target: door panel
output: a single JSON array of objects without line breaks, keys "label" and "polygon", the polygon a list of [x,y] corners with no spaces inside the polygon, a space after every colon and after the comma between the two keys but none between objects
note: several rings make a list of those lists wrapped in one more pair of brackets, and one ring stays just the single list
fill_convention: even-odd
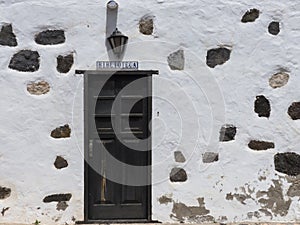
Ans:
[{"label": "door panel", "polygon": [[[120,75],[113,75],[107,80],[108,76],[95,74],[86,74],[86,85],[88,88],[86,99],[88,108],[86,112],[88,125],[87,132],[88,143],[86,172],[87,190],[87,220],[94,220],[149,219],[150,195],[150,186],[130,186],[127,182],[133,176],[140,177],[141,181],[145,183],[150,180],[150,171],[140,170],[134,171],[134,175],[125,165],[144,166],[151,165],[150,139],[145,142],[140,141],[147,139],[150,134],[148,127],[151,116],[151,98],[141,96],[151,96],[151,76],[141,74],[137,75],[124,74]],[[118,172],[111,161],[109,156],[124,164]],[[109,174],[117,174],[120,178],[120,182],[110,180]],[[136,86],[131,83],[141,78],[146,78]],[[143,151],[139,151],[142,143]]]}]

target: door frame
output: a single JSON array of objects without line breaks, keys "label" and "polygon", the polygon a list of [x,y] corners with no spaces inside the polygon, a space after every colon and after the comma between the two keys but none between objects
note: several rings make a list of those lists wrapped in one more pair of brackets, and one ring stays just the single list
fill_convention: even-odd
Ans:
[{"label": "door frame", "polygon": [[[110,74],[117,75],[141,75],[145,76],[146,75],[151,77],[151,79],[148,83],[148,96],[152,96],[152,75],[154,74],[158,75],[160,71],[154,70],[135,70],[131,71],[127,70],[112,71],[94,70],[78,71],[77,69],[76,74],[83,74],[84,78],[84,221],[76,223],[87,223],[112,222],[116,223],[141,222],[155,222],[152,219],[152,186],[153,185],[148,185],[147,190],[147,218],[143,219],[136,219],[126,220],[128,219],[120,220],[113,220],[109,219],[105,220],[90,220],[88,217],[88,165],[85,159],[88,157],[88,144],[89,146],[88,140],[89,136],[88,131],[88,87],[88,74],[97,75],[106,75]],[[152,117],[152,98],[149,98],[148,103],[148,121],[151,121]],[[152,165],[152,138],[148,143],[148,149],[150,149],[148,154],[149,160],[150,165]],[[152,178],[151,166],[148,173],[149,184],[151,184]]]}]

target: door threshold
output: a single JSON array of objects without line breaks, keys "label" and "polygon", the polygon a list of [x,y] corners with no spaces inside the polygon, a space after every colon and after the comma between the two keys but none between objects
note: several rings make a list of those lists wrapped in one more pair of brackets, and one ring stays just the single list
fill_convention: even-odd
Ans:
[{"label": "door threshold", "polygon": [[139,219],[123,220],[119,220],[115,219],[117,220],[95,220],[81,221],[77,221],[74,223],[79,224],[122,224],[129,224],[148,223],[146,224],[153,223],[160,223],[162,222],[149,220],[143,219]]}]

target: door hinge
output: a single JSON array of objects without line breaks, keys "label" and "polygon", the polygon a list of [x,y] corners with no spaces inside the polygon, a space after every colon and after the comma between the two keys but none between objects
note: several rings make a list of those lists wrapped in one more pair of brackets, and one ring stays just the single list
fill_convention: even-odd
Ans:
[{"label": "door hinge", "polygon": [[94,157],[93,156],[93,140],[91,140],[93,139],[89,140],[89,153],[88,153],[90,158]]}]

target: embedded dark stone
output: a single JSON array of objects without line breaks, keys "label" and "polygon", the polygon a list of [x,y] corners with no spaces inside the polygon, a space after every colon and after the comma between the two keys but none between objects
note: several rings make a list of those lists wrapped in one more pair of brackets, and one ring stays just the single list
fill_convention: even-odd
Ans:
[{"label": "embedded dark stone", "polygon": [[300,155],[297,154],[293,152],[289,152],[285,153],[277,153],[274,157],[275,170],[279,172],[284,173],[291,176],[296,176],[300,174]]},{"label": "embedded dark stone", "polygon": [[139,29],[140,33],[144,34],[145,35],[150,35],[152,34],[154,29],[153,20],[153,16],[151,16],[147,15],[147,16],[142,17],[139,22]]},{"label": "embedded dark stone", "polygon": [[70,70],[74,62],[74,59],[73,54],[70,54],[66,56],[59,55],[57,58],[57,71],[61,73],[68,73]]},{"label": "embedded dark stone", "polygon": [[38,70],[40,65],[39,59],[40,57],[39,53],[36,51],[26,50],[22,50],[15,54],[14,54],[10,61],[9,66],[9,68],[15,70],[23,72],[34,72]]},{"label": "embedded dark stone", "polygon": [[64,168],[68,166],[68,162],[62,157],[61,156],[57,156],[55,162],[54,161],[54,165],[57,169],[61,169]]},{"label": "embedded dark stone", "polygon": [[43,200],[44,203],[57,202],[65,202],[70,200],[72,196],[72,194],[68,193],[66,194],[57,194],[46,196]]},{"label": "embedded dark stone", "polygon": [[293,102],[289,108],[288,109],[288,113],[290,117],[294,120],[296,120],[300,119],[300,102]]},{"label": "embedded dark stone", "polygon": [[57,211],[61,211],[59,210],[65,211],[66,210],[68,206],[67,202],[63,201],[59,202],[58,201],[56,208]]},{"label": "embedded dark stone", "polygon": [[35,41],[37,44],[46,45],[50,45],[61,44],[65,42],[65,34],[63,30],[47,30],[41,32],[35,36]]},{"label": "embedded dark stone", "polygon": [[270,34],[274,35],[278,35],[280,31],[280,26],[279,22],[276,22],[274,21],[270,23],[268,27],[268,30]]},{"label": "embedded dark stone", "polygon": [[204,163],[211,163],[215,162],[219,160],[219,155],[218,153],[210,152],[205,152],[202,157],[203,164]]},{"label": "embedded dark stone", "polygon": [[2,200],[7,198],[10,197],[11,193],[11,189],[9,188],[0,186],[0,199]]},{"label": "embedded dark stone", "polygon": [[186,160],[182,152],[180,151],[175,151],[174,154],[175,161],[180,163],[184,163]]},{"label": "embedded dark stone", "polygon": [[171,170],[170,177],[170,181],[173,182],[185,182],[187,179],[187,175],[185,170],[181,168],[174,168]]},{"label": "embedded dark stone", "polygon": [[218,65],[222,65],[223,64],[230,59],[231,50],[230,50],[226,48],[220,47],[222,48],[217,48],[208,50],[207,53],[206,59],[206,63],[209,67],[213,68]]},{"label": "embedded dark stone", "polygon": [[229,141],[234,140],[235,136],[237,131],[236,132],[236,127],[234,125],[226,124],[228,125],[224,125],[221,129],[220,132],[219,141],[224,142],[225,142]]},{"label": "embedded dark stone", "polygon": [[66,138],[70,137],[71,131],[71,130],[68,124],[66,124],[66,125],[58,127],[59,128],[54,129],[51,133],[51,137],[56,138]]},{"label": "embedded dark stone", "polygon": [[259,10],[258,10],[254,8],[255,9],[251,9],[246,12],[243,16],[241,20],[241,22],[245,23],[250,22],[254,22],[259,16],[259,12],[260,14]]},{"label": "embedded dark stone", "polygon": [[13,47],[17,46],[17,42],[15,34],[13,33],[12,26],[11,24],[7,25],[2,26],[0,33],[0,45]]},{"label": "embedded dark stone", "polygon": [[273,142],[260,141],[256,140],[252,140],[248,143],[248,147],[251,149],[260,151],[261,150],[267,150],[273,148],[275,148],[275,146]]},{"label": "embedded dark stone", "polygon": [[178,51],[171,53],[168,57],[168,64],[171,70],[183,70],[184,68],[185,60],[184,55],[184,51],[182,50],[178,50]]},{"label": "embedded dark stone", "polygon": [[256,96],[256,98],[254,106],[254,110],[258,115],[260,117],[265,117],[269,118],[270,116],[271,108],[269,100],[262,95],[258,96]]}]

